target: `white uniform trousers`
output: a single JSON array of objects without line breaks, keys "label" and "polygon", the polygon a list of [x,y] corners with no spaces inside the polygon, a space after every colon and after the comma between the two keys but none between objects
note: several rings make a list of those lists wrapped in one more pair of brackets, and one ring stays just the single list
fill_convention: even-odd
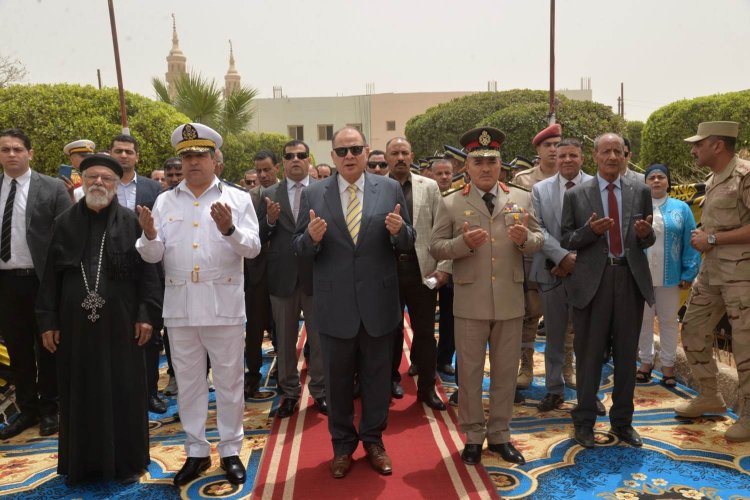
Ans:
[{"label": "white uniform trousers", "polygon": [[169,327],[169,333],[172,361],[179,390],[178,401],[180,419],[187,437],[185,445],[187,457],[206,457],[210,455],[211,446],[207,440],[205,431],[208,412],[208,392],[206,353],[210,359],[216,398],[217,414],[217,425],[220,438],[218,449],[220,457],[239,455],[244,437],[243,423],[244,405],[244,395],[243,391],[244,375],[243,353],[244,347],[244,324],[223,326]]},{"label": "white uniform trousers", "polygon": [[679,327],[679,321],[678,314],[680,306],[680,299],[681,289],[676,286],[667,288],[658,286],[654,287],[655,303],[652,308],[646,303],[644,307],[643,321],[639,339],[639,356],[642,363],[653,364],[654,354],[654,316],[658,317],[659,323],[660,351],[660,358],[662,366],[673,367],[675,362]]}]

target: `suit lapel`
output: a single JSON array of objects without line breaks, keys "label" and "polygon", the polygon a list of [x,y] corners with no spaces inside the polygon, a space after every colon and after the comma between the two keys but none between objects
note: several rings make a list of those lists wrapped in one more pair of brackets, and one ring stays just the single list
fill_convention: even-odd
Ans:
[{"label": "suit lapel", "polygon": [[288,193],[288,189],[287,178],[285,177],[279,184],[276,190],[276,200],[280,205],[281,213],[285,215],[293,226],[295,225],[293,213],[292,208],[289,201]]},{"label": "suit lapel", "polygon": [[378,205],[378,200],[380,192],[377,188],[380,183],[380,179],[377,178],[377,176],[365,173],[364,198],[360,230],[357,245],[359,246],[363,240],[373,215],[375,212]]},{"label": "suit lapel", "polygon": [[348,241],[353,245],[353,242],[349,234],[343,212],[341,197],[338,188],[338,172],[336,175],[328,178],[333,180],[328,182],[324,195],[324,199],[333,220]]},{"label": "suit lapel", "polygon": [[599,218],[604,217],[604,211],[600,193],[598,181],[595,176],[593,181],[585,192],[589,200],[589,203],[592,209],[592,211],[596,213]]},{"label": "suit lapel", "polygon": [[39,179],[39,175],[36,171],[32,171],[30,181],[28,196],[26,204],[26,228],[27,232],[29,229],[36,200],[38,196],[40,185]]},{"label": "suit lapel", "polygon": [[411,221],[413,226],[416,227],[419,215],[420,207],[423,203],[423,199],[425,192],[423,188],[423,180],[418,178],[419,177],[415,175],[411,175],[412,189],[412,208],[414,213],[410,213]]},{"label": "suit lapel", "polygon": [[634,200],[634,190],[632,184],[627,180],[621,178],[622,201],[621,228],[623,239],[623,246],[627,240],[628,234],[630,227],[630,221],[632,216],[632,212]]},{"label": "suit lapel", "polygon": [[559,190],[560,174],[558,173],[552,178],[555,179],[547,184],[547,198],[550,202],[553,209],[555,219],[557,223],[557,227],[560,228],[561,226],[562,209],[561,200],[559,194]]}]

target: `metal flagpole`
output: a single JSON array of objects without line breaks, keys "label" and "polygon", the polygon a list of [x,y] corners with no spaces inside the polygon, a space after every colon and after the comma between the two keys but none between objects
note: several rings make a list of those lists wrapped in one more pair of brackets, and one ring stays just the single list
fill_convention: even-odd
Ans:
[{"label": "metal flagpole", "polygon": [[123,83],[122,76],[119,53],[119,48],[116,27],[113,0],[108,0],[109,13],[113,43],[117,78],[119,95],[120,113],[121,117],[122,133],[125,134],[130,134],[128,123]]},{"label": "metal flagpole", "polygon": [[549,125],[556,123],[555,108],[555,0],[551,0],[550,7],[550,79],[549,102],[549,113],[548,117]]}]

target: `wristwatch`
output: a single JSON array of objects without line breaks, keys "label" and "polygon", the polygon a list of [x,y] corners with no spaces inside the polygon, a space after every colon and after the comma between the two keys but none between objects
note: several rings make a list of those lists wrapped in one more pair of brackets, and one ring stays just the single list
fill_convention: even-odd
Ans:
[{"label": "wristwatch", "polygon": [[235,232],[236,228],[234,224],[233,224],[226,233],[221,233],[225,236],[230,236]]},{"label": "wristwatch", "polygon": [[713,246],[717,245],[716,236],[715,234],[709,234],[707,238],[707,242],[711,245]]}]

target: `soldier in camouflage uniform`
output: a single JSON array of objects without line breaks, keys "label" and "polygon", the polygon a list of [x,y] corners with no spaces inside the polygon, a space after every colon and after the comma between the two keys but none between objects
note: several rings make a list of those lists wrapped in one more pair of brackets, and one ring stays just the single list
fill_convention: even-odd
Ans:
[{"label": "soldier in camouflage uniform", "polygon": [[706,195],[702,205],[702,227],[693,231],[691,244],[705,255],[699,274],[693,285],[683,322],[682,341],[693,375],[699,382],[699,396],[675,407],[676,415],[684,417],[698,417],[706,413],[720,413],[726,411],[726,405],[717,387],[717,366],[713,354],[713,329],[726,310],[732,327],[732,348],[737,367],[740,385],[738,410],[741,418],[725,432],[725,439],[734,442],[750,441],[750,177],[750,162],[738,158],[735,153],[738,122],[704,122],[699,125],[697,135],[684,140],[692,144],[691,153],[700,165],[709,167],[712,171],[706,182]]}]

